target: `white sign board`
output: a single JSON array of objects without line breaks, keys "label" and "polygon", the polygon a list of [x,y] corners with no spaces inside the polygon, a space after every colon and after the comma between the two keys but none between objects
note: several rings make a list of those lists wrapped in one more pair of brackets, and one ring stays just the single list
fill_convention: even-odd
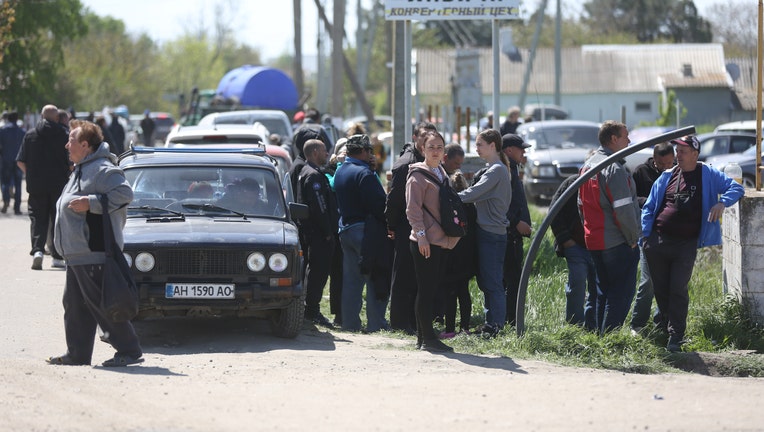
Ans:
[{"label": "white sign board", "polygon": [[385,0],[385,20],[419,20],[423,21],[434,20],[496,20],[519,19],[519,8],[520,0]]}]

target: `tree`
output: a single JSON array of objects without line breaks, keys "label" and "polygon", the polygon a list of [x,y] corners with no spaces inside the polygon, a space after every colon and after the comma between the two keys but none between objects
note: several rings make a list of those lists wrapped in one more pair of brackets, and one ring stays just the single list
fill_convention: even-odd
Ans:
[{"label": "tree", "polygon": [[589,0],[583,6],[582,22],[590,27],[592,32],[605,35],[623,32],[635,35],[640,43],[651,43],[665,41],[676,42],[711,42],[710,26],[702,17],[698,16],[693,0]]},{"label": "tree", "polygon": [[57,70],[62,67],[64,61],[62,47],[68,41],[83,36],[88,30],[82,15],[82,6],[79,0],[3,0],[0,15],[0,47],[2,54],[0,61],[0,97],[7,106],[21,110],[28,109],[36,110],[45,104],[52,102],[51,97],[55,92],[57,84]]},{"label": "tree", "polygon": [[757,40],[757,11],[755,2],[748,2],[741,0],[713,4],[709,9],[708,18],[711,24],[715,41],[720,42],[724,45],[724,49],[726,57],[755,57]]}]

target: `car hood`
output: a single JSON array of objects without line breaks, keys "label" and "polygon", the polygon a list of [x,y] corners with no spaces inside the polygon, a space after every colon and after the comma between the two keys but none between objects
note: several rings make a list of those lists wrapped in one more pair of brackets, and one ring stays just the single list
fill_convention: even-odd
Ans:
[{"label": "car hood", "polygon": [[125,244],[170,244],[177,245],[202,243],[207,245],[253,243],[260,245],[281,245],[298,243],[296,226],[283,221],[263,219],[245,219],[229,217],[219,218],[190,216],[183,221],[154,222],[140,217],[132,217],[128,219],[124,229]]},{"label": "car hood", "polygon": [[538,162],[540,164],[550,164],[554,163],[559,164],[573,164],[582,165],[587,155],[591,149],[587,148],[571,148],[565,149],[556,148],[552,149],[541,149],[526,153],[528,161]]},{"label": "car hood", "polygon": [[741,165],[745,163],[752,163],[755,159],[755,155],[745,155],[738,153],[733,153],[731,154],[713,156],[706,159],[705,163],[714,167],[725,166],[731,162],[735,162]]}]

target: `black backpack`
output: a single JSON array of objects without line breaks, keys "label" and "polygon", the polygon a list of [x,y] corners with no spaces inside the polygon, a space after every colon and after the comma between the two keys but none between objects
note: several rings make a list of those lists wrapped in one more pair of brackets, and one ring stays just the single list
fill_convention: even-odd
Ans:
[{"label": "black backpack", "polygon": [[[467,233],[467,213],[464,205],[458,195],[450,185],[447,176],[442,183],[432,172],[418,169],[415,172],[419,172],[427,176],[439,185],[440,217],[440,225],[444,232],[449,237],[464,237]],[[425,207],[422,208],[438,222],[436,217]]]}]

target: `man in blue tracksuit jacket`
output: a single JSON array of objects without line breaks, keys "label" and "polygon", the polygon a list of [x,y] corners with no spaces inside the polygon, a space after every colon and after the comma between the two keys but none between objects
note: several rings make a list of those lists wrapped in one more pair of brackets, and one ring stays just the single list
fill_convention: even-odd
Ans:
[{"label": "man in blue tracksuit jacket", "polygon": [[653,282],[655,298],[664,320],[663,324],[669,333],[668,350],[673,352],[680,351],[685,333],[689,302],[688,285],[694,265],[697,248],[721,244],[721,229],[719,220],[725,208],[735,204],[744,194],[743,187],[721,172],[698,161],[700,143],[693,135],[671,141],[676,147],[677,166],[672,170],[663,172],[654,184],[642,210],[642,242]]}]

